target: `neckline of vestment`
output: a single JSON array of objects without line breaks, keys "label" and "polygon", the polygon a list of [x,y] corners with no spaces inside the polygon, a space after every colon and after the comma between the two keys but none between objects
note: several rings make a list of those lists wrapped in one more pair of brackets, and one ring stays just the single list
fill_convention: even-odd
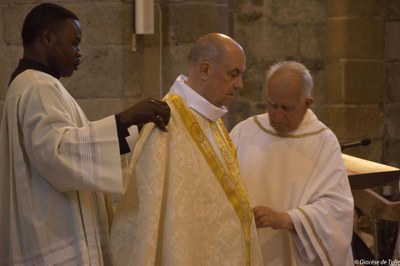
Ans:
[{"label": "neckline of vestment", "polygon": [[321,123],[317,123],[317,119],[314,113],[310,110],[308,110],[303,120],[298,129],[290,133],[281,134],[272,129],[269,125],[264,125],[260,120],[258,115],[252,116],[253,120],[259,129],[268,134],[276,137],[285,138],[290,138],[295,139],[307,137],[317,135],[324,131],[328,129],[325,125]]},{"label": "neckline of vestment", "polygon": [[175,82],[171,88],[170,93],[179,95],[189,107],[208,119],[215,122],[225,114],[226,114],[228,110],[225,106],[221,107],[218,107],[212,104],[185,83],[188,78],[184,75],[180,75]]},{"label": "neckline of vestment", "polygon": [[10,79],[9,84],[20,74],[26,70],[30,69],[35,70],[46,73],[52,76],[57,79],[60,79],[60,75],[58,72],[51,68],[39,62],[33,60],[22,58],[19,62],[18,66],[17,67],[13,73]]}]

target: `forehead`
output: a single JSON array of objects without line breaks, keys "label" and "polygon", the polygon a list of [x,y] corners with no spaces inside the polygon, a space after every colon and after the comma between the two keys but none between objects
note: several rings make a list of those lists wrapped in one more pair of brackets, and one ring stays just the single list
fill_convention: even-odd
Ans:
[{"label": "forehead", "polygon": [[270,78],[267,85],[268,96],[271,97],[285,98],[288,100],[298,100],[302,92],[303,86],[303,79],[300,73],[295,71],[279,70],[273,74]]},{"label": "forehead", "polygon": [[237,69],[241,71],[244,71],[246,67],[246,58],[244,53],[243,50],[236,46],[232,46],[232,48],[226,50],[223,55],[222,58],[222,64],[225,68],[230,69]]},{"label": "forehead", "polygon": [[59,30],[62,33],[68,35],[68,37],[77,38],[81,39],[82,32],[81,29],[80,24],[78,20],[71,19],[67,19],[61,26]]}]

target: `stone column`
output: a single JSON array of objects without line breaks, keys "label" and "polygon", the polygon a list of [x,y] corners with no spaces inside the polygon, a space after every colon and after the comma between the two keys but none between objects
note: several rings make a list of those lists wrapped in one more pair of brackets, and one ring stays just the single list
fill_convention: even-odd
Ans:
[{"label": "stone column", "polygon": [[385,26],[385,79],[386,83],[385,98],[385,116],[386,130],[384,154],[385,162],[396,167],[400,167],[400,120],[399,116],[400,112],[400,46],[399,42],[400,38],[400,0],[387,0],[387,4]]},{"label": "stone column", "polygon": [[350,148],[345,153],[379,162],[383,159],[382,152],[384,133],[383,95],[384,89],[384,8],[385,1],[379,0],[328,0],[327,12],[325,74],[326,90],[326,119],[328,124],[335,133],[341,143],[357,141],[369,137],[372,141],[371,146]]}]

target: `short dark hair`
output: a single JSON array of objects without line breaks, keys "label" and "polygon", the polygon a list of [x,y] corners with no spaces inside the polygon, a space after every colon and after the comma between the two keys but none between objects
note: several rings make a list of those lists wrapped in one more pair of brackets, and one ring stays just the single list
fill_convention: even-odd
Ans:
[{"label": "short dark hair", "polygon": [[68,19],[79,20],[75,14],[69,10],[59,5],[51,3],[43,3],[33,8],[28,14],[25,19],[21,33],[24,47],[28,46],[41,34],[43,30],[50,28],[56,28],[60,26],[62,22]]}]

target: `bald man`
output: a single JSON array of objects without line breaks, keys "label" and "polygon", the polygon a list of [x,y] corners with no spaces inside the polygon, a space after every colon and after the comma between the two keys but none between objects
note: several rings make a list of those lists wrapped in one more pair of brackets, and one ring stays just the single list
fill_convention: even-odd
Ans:
[{"label": "bald man", "polygon": [[188,76],[180,75],[172,86],[165,98],[171,109],[171,117],[167,134],[162,134],[152,126],[145,126],[136,147],[131,164],[132,176],[125,195],[120,202],[115,215],[111,235],[111,242],[113,258],[115,265],[262,265],[262,259],[257,240],[256,230],[249,198],[238,169],[233,146],[221,118],[228,111],[225,107],[242,87],[242,75],[245,68],[245,55],[241,46],[230,37],[217,33],[204,35],[196,42],[188,57]]},{"label": "bald man", "polygon": [[290,61],[276,63],[270,68],[267,78],[267,113],[251,117],[235,126],[230,134],[237,150],[239,164],[252,201],[254,205],[254,215],[260,239],[260,243],[265,265],[353,265],[351,246],[353,223],[353,200],[339,144],[333,132],[321,122],[309,108],[313,100],[311,93],[313,82],[308,69],[302,64]]}]

